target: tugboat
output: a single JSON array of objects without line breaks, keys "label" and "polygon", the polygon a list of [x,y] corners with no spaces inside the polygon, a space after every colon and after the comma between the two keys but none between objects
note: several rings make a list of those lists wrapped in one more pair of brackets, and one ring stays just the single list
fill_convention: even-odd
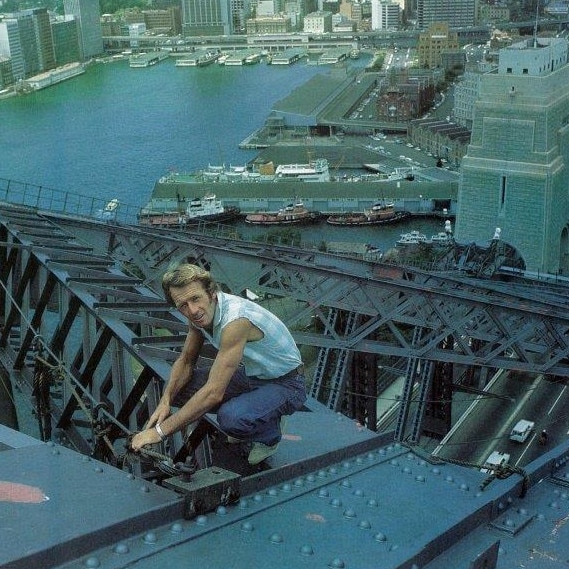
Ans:
[{"label": "tugboat", "polygon": [[289,204],[284,208],[274,213],[266,213],[250,214],[245,217],[245,222],[250,224],[261,225],[297,225],[313,223],[319,220],[320,214],[319,212],[307,210],[302,201]]},{"label": "tugboat", "polygon": [[375,225],[393,223],[408,218],[411,214],[405,211],[395,211],[393,203],[376,202],[371,208],[367,209],[360,213],[336,214],[329,216],[326,221],[329,225],[350,226],[356,226]]},{"label": "tugboat", "polygon": [[149,214],[140,217],[139,222],[142,225],[178,228],[197,224],[202,221],[215,222],[221,222],[225,223],[236,220],[240,215],[240,208],[233,206],[224,206],[221,200],[217,199],[215,194],[209,193],[202,198],[195,198],[190,201],[184,213],[177,213],[169,212]]}]

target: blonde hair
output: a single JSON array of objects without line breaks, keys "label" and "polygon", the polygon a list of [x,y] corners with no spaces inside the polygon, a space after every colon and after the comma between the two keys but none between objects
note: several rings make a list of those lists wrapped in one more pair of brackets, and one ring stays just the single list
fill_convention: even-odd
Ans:
[{"label": "blonde hair", "polygon": [[180,288],[194,282],[199,282],[209,295],[213,295],[219,289],[218,285],[209,272],[199,266],[183,262],[169,268],[163,276],[162,281],[162,287],[166,299],[172,306],[174,303],[171,294],[171,288]]}]

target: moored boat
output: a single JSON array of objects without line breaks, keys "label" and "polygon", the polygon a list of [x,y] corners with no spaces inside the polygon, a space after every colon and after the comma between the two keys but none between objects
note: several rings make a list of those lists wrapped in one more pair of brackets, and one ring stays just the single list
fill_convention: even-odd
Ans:
[{"label": "moored boat", "polygon": [[198,223],[202,221],[218,222],[222,222],[226,223],[237,219],[240,215],[240,209],[235,206],[224,206],[221,200],[217,199],[215,194],[209,193],[202,198],[193,198],[188,204],[184,212],[181,208],[181,213],[173,212],[164,212],[146,213],[140,216],[139,221],[141,225],[159,226],[166,227],[175,227],[177,228]]},{"label": "moored boat", "polygon": [[361,212],[357,212],[344,214],[334,214],[328,217],[326,221],[329,224],[334,225],[351,226],[376,225],[392,223],[405,219],[411,215],[408,211],[395,211],[393,203],[376,202],[372,207]]},{"label": "moored boat", "polygon": [[429,240],[426,235],[416,230],[407,233],[401,234],[400,239],[395,243],[398,245],[413,245],[421,243],[425,243]]},{"label": "moored boat", "polygon": [[301,201],[297,201],[288,205],[277,212],[269,213],[260,213],[250,214],[245,217],[245,222],[250,224],[261,225],[297,225],[313,223],[319,220],[320,214],[319,212],[308,210]]}]

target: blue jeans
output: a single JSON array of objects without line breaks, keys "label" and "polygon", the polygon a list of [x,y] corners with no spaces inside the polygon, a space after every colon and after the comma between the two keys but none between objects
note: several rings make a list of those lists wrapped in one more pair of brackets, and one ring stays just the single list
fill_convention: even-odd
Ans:
[{"label": "blue jeans", "polygon": [[[281,438],[280,420],[283,415],[289,415],[301,409],[306,399],[305,377],[301,372],[296,371],[279,378],[267,380],[246,376],[244,367],[240,366],[233,375],[224,395],[223,402],[211,411],[217,413],[217,420],[221,429],[228,435],[250,442],[259,442],[270,446],[279,442]],[[174,406],[181,407],[208,380],[209,368],[196,368],[193,372],[192,380],[178,393],[173,402]]]}]

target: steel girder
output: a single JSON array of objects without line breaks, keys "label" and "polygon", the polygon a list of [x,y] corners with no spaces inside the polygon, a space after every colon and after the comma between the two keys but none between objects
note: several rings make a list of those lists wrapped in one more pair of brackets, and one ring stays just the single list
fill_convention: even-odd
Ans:
[{"label": "steel girder", "polygon": [[[152,231],[7,207],[0,210],[0,266],[3,327],[0,336],[0,346],[8,352],[19,380],[41,337],[45,360],[61,382],[56,388],[61,403],[54,412],[56,425],[64,430],[82,451],[104,436],[111,440],[139,427],[168,373],[188,326],[168,308],[156,291],[158,278],[169,263],[189,258],[210,269],[222,284],[238,294],[248,288],[264,296],[285,299],[277,308],[299,345],[401,358],[418,362],[441,362],[569,376],[567,359],[569,318],[567,288],[561,283],[534,289],[525,282],[515,287],[507,283],[472,279],[457,273],[436,274],[375,264],[302,249],[247,243],[221,236]],[[351,326],[334,326],[333,311],[350,315]],[[126,273],[133,267],[140,279]],[[87,422],[76,419],[87,414]]]}]

